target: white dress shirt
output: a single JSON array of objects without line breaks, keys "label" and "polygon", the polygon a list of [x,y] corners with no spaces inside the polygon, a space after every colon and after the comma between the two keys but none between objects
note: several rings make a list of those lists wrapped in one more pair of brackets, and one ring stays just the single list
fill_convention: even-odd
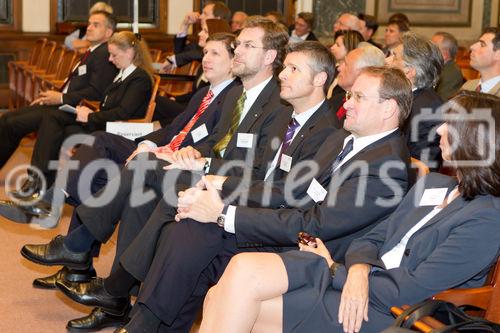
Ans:
[{"label": "white dress shirt", "polygon": [[481,88],[481,92],[486,93],[487,93],[497,85],[500,81],[500,75],[498,75],[484,82],[480,81]]}]

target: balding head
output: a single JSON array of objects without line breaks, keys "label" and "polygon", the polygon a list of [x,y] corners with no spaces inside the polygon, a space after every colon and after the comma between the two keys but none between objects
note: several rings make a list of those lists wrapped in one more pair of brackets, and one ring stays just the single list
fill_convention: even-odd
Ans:
[{"label": "balding head", "polygon": [[342,13],[335,22],[333,28],[333,32],[336,32],[340,30],[353,30],[360,31],[361,23],[357,16],[354,15],[349,13]]},{"label": "balding head", "polygon": [[363,68],[374,66],[381,67],[379,66],[384,66],[384,61],[385,57],[382,51],[376,47],[366,42],[361,42],[358,47],[347,54],[343,63],[339,66],[338,83],[340,87],[347,91],[350,90],[355,80]]}]

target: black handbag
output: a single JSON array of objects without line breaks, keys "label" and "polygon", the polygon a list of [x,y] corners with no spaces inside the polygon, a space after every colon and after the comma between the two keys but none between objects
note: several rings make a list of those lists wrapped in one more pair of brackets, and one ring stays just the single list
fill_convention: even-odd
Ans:
[{"label": "black handbag", "polygon": [[448,302],[437,300],[427,300],[410,307],[397,317],[392,325],[382,333],[392,333],[415,332],[411,329],[414,323],[426,316],[431,316],[444,324],[445,327],[433,329],[430,333],[449,333],[453,332],[482,333],[500,333],[500,325],[494,323],[482,318],[469,315],[453,304]]}]

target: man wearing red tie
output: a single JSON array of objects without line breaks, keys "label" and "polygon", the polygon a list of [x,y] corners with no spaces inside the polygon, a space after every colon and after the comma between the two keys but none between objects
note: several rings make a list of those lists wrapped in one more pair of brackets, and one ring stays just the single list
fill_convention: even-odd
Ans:
[{"label": "man wearing red tie", "polygon": [[[115,18],[106,12],[95,12],[89,18],[89,23],[87,29],[87,39],[91,44],[90,48],[83,56],[63,84],[61,91],[50,90],[41,93],[39,97],[29,106],[6,114],[0,117],[0,169],[4,166],[14,152],[24,136],[38,130],[45,113],[57,111],[64,112],[56,109],[62,104],[67,104],[75,106],[83,99],[94,100],[101,100],[105,90],[112,82],[117,73],[117,68],[108,60],[109,56],[107,42],[114,32],[116,25]],[[27,197],[38,194],[41,184],[41,179],[36,174],[32,173],[29,178],[23,185],[20,193]],[[33,165],[41,170],[48,170],[48,161],[32,161]],[[43,144],[44,137],[52,133],[39,133],[37,140],[40,147],[44,149],[52,149]]]}]

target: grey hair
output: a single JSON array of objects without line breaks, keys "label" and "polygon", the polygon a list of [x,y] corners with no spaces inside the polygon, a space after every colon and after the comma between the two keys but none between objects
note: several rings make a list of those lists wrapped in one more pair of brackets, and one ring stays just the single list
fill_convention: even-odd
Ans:
[{"label": "grey hair", "polygon": [[443,57],[437,46],[430,41],[412,32],[408,32],[402,35],[403,53],[403,60],[405,65],[415,69],[416,73],[413,85],[416,89],[425,88],[431,88],[435,86],[439,78],[439,76],[444,65]]},{"label": "grey hair", "polygon": [[442,45],[449,53],[451,59],[455,59],[458,49],[458,43],[456,38],[451,34],[447,32],[439,31],[441,32],[437,32],[433,35],[437,36],[441,36],[443,38]]},{"label": "grey hair", "polygon": [[367,42],[362,42],[358,44],[357,49],[361,49],[360,55],[356,62],[357,69],[368,67],[381,67],[385,65],[385,56],[383,52],[378,48]]}]

